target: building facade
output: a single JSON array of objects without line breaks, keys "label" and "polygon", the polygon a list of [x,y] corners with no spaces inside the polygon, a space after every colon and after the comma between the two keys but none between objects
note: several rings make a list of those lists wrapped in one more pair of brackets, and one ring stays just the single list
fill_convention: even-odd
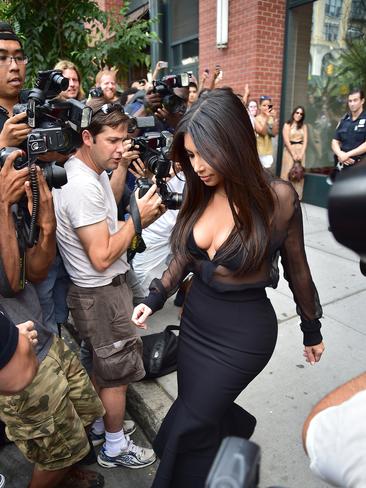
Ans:
[{"label": "building facade", "polygon": [[[238,93],[243,94],[245,85],[249,84],[250,98],[258,99],[261,94],[271,96],[282,126],[296,105],[304,105],[309,132],[309,142],[306,157],[306,172],[304,192],[304,201],[325,206],[329,187],[326,182],[326,177],[335,165],[330,145],[338,121],[346,111],[346,95],[349,88],[349,77],[340,75],[339,61],[341,53],[347,48],[347,41],[354,39],[366,40],[366,0],[148,0],[132,0],[129,7],[131,18],[144,15],[154,19],[153,28],[158,34],[161,41],[151,46],[152,66],[159,60],[168,61],[169,66],[165,73],[191,71],[198,79],[206,68],[212,74],[217,64],[222,68],[223,76],[219,86],[230,86]],[[282,137],[280,133],[277,148],[277,170],[279,174],[282,155]],[[105,0],[106,8],[111,8],[122,1]]]}]

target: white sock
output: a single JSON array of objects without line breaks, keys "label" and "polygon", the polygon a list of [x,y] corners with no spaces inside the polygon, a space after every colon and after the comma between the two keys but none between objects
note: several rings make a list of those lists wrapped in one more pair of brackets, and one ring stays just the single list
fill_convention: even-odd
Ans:
[{"label": "white sock", "polygon": [[127,448],[128,443],[126,438],[123,429],[121,431],[112,433],[105,431],[105,440],[106,438],[105,447],[105,451],[108,456],[114,457],[118,455],[123,450]]},{"label": "white sock", "polygon": [[102,417],[101,417],[97,419],[93,422],[92,429],[94,433],[99,435],[104,433],[105,431],[104,421]]}]

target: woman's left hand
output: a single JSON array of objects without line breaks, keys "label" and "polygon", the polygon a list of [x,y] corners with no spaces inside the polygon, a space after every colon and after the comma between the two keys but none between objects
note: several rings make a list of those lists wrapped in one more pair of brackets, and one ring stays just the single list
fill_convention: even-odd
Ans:
[{"label": "woman's left hand", "polygon": [[317,362],[319,362],[325,348],[323,342],[320,343],[320,344],[312,346],[305,346],[304,350],[304,354],[303,354],[306,359],[306,361],[313,365]]}]

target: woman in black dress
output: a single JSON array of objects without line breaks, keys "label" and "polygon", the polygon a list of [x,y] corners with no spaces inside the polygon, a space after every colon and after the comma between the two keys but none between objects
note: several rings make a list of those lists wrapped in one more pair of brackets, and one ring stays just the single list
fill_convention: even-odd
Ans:
[{"label": "woman in black dress", "polygon": [[184,117],[177,129],[172,146],[172,160],[180,162],[186,178],[186,193],[171,239],[173,259],[160,280],[154,279],[150,286],[150,295],[134,310],[133,321],[139,327],[146,327],[145,320],[152,313],[161,308],[168,297],[175,292],[188,272],[194,273],[193,283],[186,299],[182,316],[178,360],[178,396],[163,422],[153,447],[161,460],[152,488],[202,488],[210,467],[222,439],[230,434],[249,439],[254,430],[256,419],[233,401],[265,367],[273,352],[277,336],[277,320],[270,301],[266,296],[265,287],[278,285],[277,259],[279,254],[300,315],[307,361],[314,363],[320,359],[323,349],[319,318],[323,315],[317,292],[312,280],[304,249],[301,209],[297,195],[291,184],[272,177],[264,171],[258,157],[254,132],[245,107],[230,89],[216,89],[198,101]]}]

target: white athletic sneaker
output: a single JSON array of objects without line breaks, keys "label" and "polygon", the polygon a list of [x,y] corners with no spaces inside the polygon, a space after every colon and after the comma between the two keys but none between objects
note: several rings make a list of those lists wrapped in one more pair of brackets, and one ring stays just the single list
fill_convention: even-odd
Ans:
[{"label": "white athletic sneaker", "polygon": [[120,466],[136,469],[146,467],[154,463],[156,459],[155,453],[152,449],[139,447],[134,444],[133,441],[128,439],[128,444],[126,449],[122,451],[116,456],[108,456],[105,451],[105,444],[101,449],[97,458],[98,464],[103,467],[108,468],[112,468]]}]

